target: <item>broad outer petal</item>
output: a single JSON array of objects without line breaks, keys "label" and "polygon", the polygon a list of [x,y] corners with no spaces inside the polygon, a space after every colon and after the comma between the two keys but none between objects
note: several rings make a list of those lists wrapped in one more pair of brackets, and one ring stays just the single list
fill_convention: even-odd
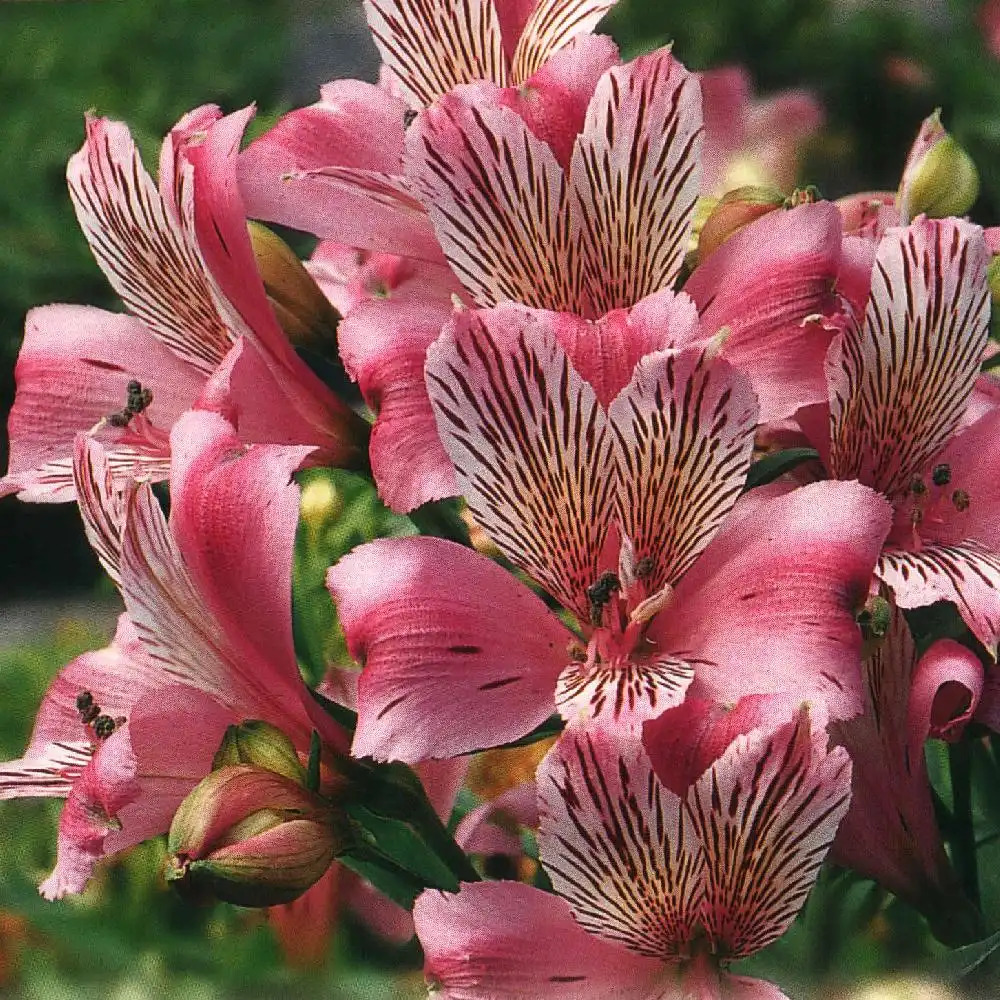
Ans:
[{"label": "broad outer petal", "polygon": [[586,932],[574,921],[566,903],[557,896],[514,882],[465,883],[456,895],[430,890],[420,895],[414,908],[414,922],[425,956],[425,975],[433,992],[443,1000],[645,1000],[659,995],[654,983],[665,973],[660,961],[635,954]]},{"label": "broad outer petal", "polygon": [[349,373],[358,382],[366,401],[377,414],[370,442],[370,456],[373,474],[382,500],[395,511],[406,512],[427,502],[458,494],[458,488],[453,467],[441,442],[423,375],[427,351],[451,316],[451,306],[442,302],[389,302],[375,300],[360,304],[342,320],[338,333],[340,352]]},{"label": "broad outer petal", "polygon": [[648,635],[658,648],[694,663],[701,690],[722,703],[750,694],[790,692],[825,702],[832,718],[845,718],[858,713],[862,707],[858,661],[862,640],[853,616],[868,596],[873,568],[890,523],[890,507],[882,497],[855,483],[812,483],[782,496],[758,497],[752,492],[741,499],[717,535],[677,586],[671,606],[654,620]]},{"label": "broad outer petal", "polygon": [[10,456],[8,473],[0,483],[0,495],[20,490],[22,500],[74,500],[72,465],[74,439],[126,405],[128,384],[133,378],[152,391],[154,399],[146,411],[123,429],[104,424],[96,436],[106,448],[116,477],[135,475],[157,479],[165,479],[169,465],[168,431],[181,413],[192,405],[206,377],[166,348],[141,322],[131,317],[84,306],[53,305],[33,309],[27,316],[24,339],[15,371],[17,391],[9,417]]},{"label": "broad outer petal", "polygon": [[359,683],[359,721],[352,749],[354,755],[408,761],[448,757],[514,740],[539,725],[554,709],[553,694],[557,677],[565,662],[569,632],[532,592],[495,563],[461,546],[432,537],[379,540],[359,547],[330,569],[327,579],[352,656],[366,664]]},{"label": "broad outer petal", "polygon": [[764,423],[790,416],[802,405],[827,400],[827,387],[823,365],[833,332],[820,318],[835,314],[838,304],[832,288],[840,265],[841,232],[839,215],[832,204],[801,205],[789,211],[768,213],[737,232],[696,268],[683,289],[697,304],[703,329],[711,334],[726,326],[730,331],[722,350],[723,357],[749,375],[760,400],[761,418]]}]

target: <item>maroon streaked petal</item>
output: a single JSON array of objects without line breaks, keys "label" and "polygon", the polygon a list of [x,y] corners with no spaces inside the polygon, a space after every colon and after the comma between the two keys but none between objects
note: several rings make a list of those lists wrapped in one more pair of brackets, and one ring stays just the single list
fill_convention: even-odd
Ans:
[{"label": "maroon streaked petal", "polygon": [[477,305],[488,306],[507,300],[558,310],[581,311],[581,277],[575,261],[575,243],[568,216],[565,174],[549,146],[533,134],[518,113],[505,105],[511,96],[485,84],[450,93],[421,114],[406,133],[406,177],[427,208],[446,256]]},{"label": "maroon streaked petal", "polygon": [[433,995],[441,1000],[644,1000],[661,994],[657,986],[665,972],[661,962],[635,954],[587,933],[576,924],[564,899],[516,882],[480,882],[463,884],[457,895],[428,890],[417,899],[413,912],[414,922],[425,956],[424,972]]},{"label": "maroon streaked petal", "polygon": [[364,664],[358,691],[358,725],[351,751],[357,756],[414,761],[450,757],[517,739],[541,723],[553,710],[553,692],[571,634],[530,590],[496,564],[465,547],[433,538],[384,539],[359,547],[331,568],[327,577],[352,656]]},{"label": "maroon streaked petal", "polygon": [[639,742],[612,728],[571,729],[566,731],[540,765],[537,776],[541,822],[538,838],[540,857],[556,891],[567,900],[579,925],[638,953],[663,960],[686,954],[694,935],[705,891],[702,856],[679,799],[658,781]]},{"label": "maroon streaked petal", "polygon": [[691,787],[684,805],[692,828],[704,847],[706,895],[701,919],[717,950],[728,958],[744,958],[760,950],[783,934],[805,902],[850,800],[851,761],[843,747],[828,752],[824,715],[802,707],[792,721],[777,728],[758,729],[737,738],[710,770]]},{"label": "maroon streaked petal", "polygon": [[474,518],[503,552],[568,607],[585,616],[588,606],[585,590],[597,579],[600,552],[611,516],[614,499],[613,443],[606,419],[592,388],[574,370],[554,336],[548,316],[512,305],[480,313],[459,312],[427,354],[427,387],[443,444],[453,463],[460,489]]},{"label": "maroon streaked petal", "polygon": [[[165,479],[169,469],[169,427],[194,401],[204,382],[204,375],[178,357],[152,335],[146,326],[131,317],[84,306],[52,305],[30,310],[25,323],[25,335],[15,371],[17,391],[9,417],[10,456],[8,473],[0,482],[0,495],[18,491],[22,499],[34,501],[65,501],[75,499],[72,464],[75,437],[102,425],[93,434],[106,450],[116,480],[132,478]],[[105,418],[124,409],[128,383],[134,379],[151,390],[154,399],[146,411],[123,428],[112,427]]]},{"label": "maroon streaked petal", "polygon": [[[538,0],[522,29],[511,62],[511,84],[523,84],[556,52],[578,35],[590,33],[607,12],[616,4],[617,0]],[[510,5],[501,1],[501,8]]]},{"label": "maroon streaked petal", "polygon": [[762,423],[790,416],[801,406],[828,400],[823,364],[834,332],[828,319],[836,314],[840,303],[832,290],[840,269],[842,240],[839,214],[831,204],[819,203],[768,213],[737,232],[697,267],[685,285],[685,292],[696,301],[704,330],[711,335],[725,327],[729,330],[721,351],[724,357],[749,376],[760,401]]},{"label": "maroon streaked petal", "polygon": [[709,543],[743,489],[752,456],[758,408],[749,380],[717,356],[716,346],[652,354],[640,361],[629,384],[612,404],[607,414],[615,435],[616,461],[619,474],[618,518],[633,546],[636,561],[649,560],[652,569],[645,578],[649,594],[658,592],[665,584],[675,585]]},{"label": "maroon streaked petal", "polygon": [[222,316],[194,233],[192,177],[189,168],[177,171],[174,189],[160,193],[144,168],[127,128],[122,124],[88,116],[86,144],[69,161],[67,178],[77,217],[99,265],[130,311],[145,323],[153,334],[184,360],[206,375],[222,360],[231,343],[231,332]]},{"label": "maroon streaked petal", "polygon": [[416,108],[427,106],[458,85],[484,80],[506,85],[507,69],[500,26],[492,0],[468,0],[460,4],[445,0],[365,0],[364,6],[367,20],[383,62],[394,74],[402,95]]},{"label": "maroon streaked petal", "polygon": [[608,71],[598,83],[570,167],[571,215],[582,239],[582,259],[590,310],[596,315],[633,304],[648,295],[673,285],[685,253],[700,182],[699,157],[702,127],[700,92],[696,78],[687,72],[666,48]]},{"label": "maroon streaked petal", "polygon": [[120,586],[120,569],[121,532],[124,519],[124,495],[121,489],[115,489],[110,466],[103,448],[95,441],[80,435],[76,442],[73,469],[74,485],[86,535],[100,563],[116,586]]},{"label": "maroon streaked petal", "polygon": [[1000,637],[1000,552],[972,539],[951,544],[928,544],[916,552],[887,546],[876,568],[878,575],[892,590],[897,604],[904,608],[922,607],[943,600],[952,602],[973,633],[995,657]]},{"label": "maroon streaked petal", "polygon": [[843,478],[855,477],[891,496],[905,492],[911,480],[936,455],[959,426],[975,384],[989,329],[990,303],[986,272],[989,256],[980,228],[962,220],[918,220],[906,228],[890,231],[878,246],[864,328],[847,331],[828,361],[831,407],[831,458],[833,474]]}]

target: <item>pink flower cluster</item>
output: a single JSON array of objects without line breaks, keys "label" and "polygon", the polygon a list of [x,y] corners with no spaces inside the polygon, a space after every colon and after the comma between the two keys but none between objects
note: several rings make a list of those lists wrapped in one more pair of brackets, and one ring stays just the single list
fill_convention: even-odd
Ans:
[{"label": "pink flower cluster", "polygon": [[[127,311],[50,304],[29,313],[10,422],[11,460],[0,490],[34,501],[77,501],[89,539],[126,605],[112,645],[71,662],[49,688],[24,758],[0,766],[0,797],[64,796],[57,867],[41,889],[48,898],[83,890],[99,858],[166,831],[180,802],[208,772],[227,726],[252,718],[278,726],[305,756],[315,729],[328,764],[344,754],[418,764],[447,812],[467,754],[521,740],[558,712],[564,727],[520,809],[554,893],[515,881],[467,882],[458,893],[424,892],[412,913],[431,984],[449,998],[778,998],[778,988],[726,971],[782,935],[802,906],[828,853],[929,913],[952,913],[961,894],[935,822],[922,748],[929,736],[956,739],[970,720],[1000,728],[995,660],[1000,633],[1000,390],[980,368],[987,351],[991,234],[960,218],[910,218],[906,199],[859,197],[840,206],[807,195],[755,211],[711,252],[698,251],[697,205],[725,192],[730,164],[754,144],[776,184],[794,172],[795,146],[821,119],[808,94],[754,103],[740,71],[692,75],[668,48],[623,63],[611,39],[593,32],[612,0],[364,0],[384,66],[379,86],[340,80],[240,151],[251,110],[194,109],[166,137],[155,184],[123,124],[88,117],[84,147],[69,161],[69,189],[84,235]],[[351,655],[359,664],[352,740],[302,682],[293,645],[290,593],[299,493],[292,474],[309,464],[369,469],[384,502],[401,513],[456,495],[491,544],[476,549],[430,535],[374,540],[330,567],[327,581]],[[375,418],[371,427],[296,354],[282,323],[279,297],[261,276],[247,218],[293,226],[321,238],[307,269],[339,313],[338,354]],[[939,639],[918,656],[903,611],[951,601],[970,632],[968,643]],[[746,489],[755,459],[781,446],[813,447],[816,457],[768,484]],[[152,487],[169,480],[169,518]],[[352,687],[333,667],[327,694]]]}]

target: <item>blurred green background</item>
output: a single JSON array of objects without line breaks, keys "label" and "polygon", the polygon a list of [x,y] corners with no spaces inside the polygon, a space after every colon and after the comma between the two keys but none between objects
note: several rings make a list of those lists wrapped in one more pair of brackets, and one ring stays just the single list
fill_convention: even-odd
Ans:
[{"label": "blurred green background", "polygon": [[[364,34],[359,0],[267,0],[222,4],[214,0],[107,0],[100,2],[0,2],[0,406],[5,416],[14,394],[13,369],[27,309],[57,300],[118,308],[75,223],[65,187],[65,162],[82,142],[82,115],[89,109],[128,121],[150,165],[154,164],[160,138],[185,111],[210,101],[230,110],[255,100],[265,120],[284,109],[312,101],[318,84],[337,75],[375,76],[374,49]],[[676,55],[693,70],[740,63],[752,73],[759,95],[788,87],[810,87],[826,108],[827,126],[807,151],[802,177],[830,197],[865,189],[894,188],[918,123],[939,105],[946,125],[973,155],[982,176],[982,194],[971,215],[983,225],[1000,222],[1000,64],[986,48],[971,0],[890,3],[822,0],[623,0],[605,25],[629,54],[674,39]],[[259,916],[225,907],[197,911],[182,905],[161,886],[157,845],[111,867],[82,899],[55,905],[41,902],[34,888],[53,863],[55,804],[0,804],[0,995],[31,997],[271,997],[293,988],[297,995],[350,998],[419,995],[418,978],[394,979],[400,968],[416,968],[414,950],[386,948],[350,922],[331,945],[331,961],[322,972],[288,971],[268,929]],[[38,701],[53,672],[75,653],[107,642],[107,625],[68,617],[26,643],[4,602],[40,596],[52,601],[99,586],[97,569],[71,505],[24,505],[11,497],[0,502],[0,753],[12,758],[22,751]],[[851,982],[873,970],[914,966],[933,952],[918,921],[840,879],[823,889],[839,917],[824,917],[824,903],[810,903],[807,928],[762,963],[799,969],[804,989],[830,975]],[[0,467],[6,468],[6,440],[0,437]],[[804,943],[818,934],[822,948]]]}]

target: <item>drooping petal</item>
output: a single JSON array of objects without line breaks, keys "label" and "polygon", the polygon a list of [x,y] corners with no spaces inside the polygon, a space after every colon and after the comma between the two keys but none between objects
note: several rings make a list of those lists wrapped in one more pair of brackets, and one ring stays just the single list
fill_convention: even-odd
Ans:
[{"label": "drooping petal", "polygon": [[405,513],[424,503],[458,494],[454,470],[440,439],[423,375],[428,346],[434,342],[452,313],[449,303],[390,303],[374,301],[360,304],[342,321],[338,333],[340,352],[349,373],[358,382],[367,403],[378,414],[370,442],[370,455],[373,474],[382,500],[394,510]]},{"label": "drooping petal", "polygon": [[465,815],[455,830],[455,840],[467,853],[489,855],[505,854],[516,860],[522,853],[523,848],[520,833],[521,827],[537,827],[539,821],[536,785],[532,780],[509,789],[493,799],[485,801]]},{"label": "drooping petal", "polygon": [[433,993],[445,1000],[647,1000],[664,968],[659,961],[637,955],[588,933],[575,922],[564,899],[515,882],[465,883],[457,895],[428,890],[419,897],[414,908],[414,922],[425,956],[425,975]]},{"label": "drooping petal", "polygon": [[701,855],[679,798],[659,783],[638,740],[623,740],[620,731],[595,727],[580,731],[569,728],[541,764],[537,776],[541,822],[538,836],[540,857],[556,891],[567,900],[578,923],[586,929],[642,955],[663,960],[686,954],[694,935],[704,892]]},{"label": "drooping petal", "polygon": [[508,106],[503,92],[484,84],[450,93],[420,115],[406,133],[406,177],[426,206],[448,260],[477,305],[490,306],[506,300],[557,310],[581,311],[581,279],[575,260],[575,243],[567,214],[567,191],[563,171],[549,146],[533,134],[523,118]]},{"label": "drooping petal", "polygon": [[855,477],[891,496],[903,493],[914,476],[939,452],[960,424],[976,380],[989,326],[989,291],[985,273],[989,258],[980,228],[957,219],[937,220],[919,219],[906,228],[890,231],[878,246],[871,293],[863,329],[846,332],[828,362],[831,405],[831,469],[837,477]]},{"label": "drooping petal", "polygon": [[636,561],[648,560],[652,565],[646,579],[649,593],[656,593],[666,584],[675,584],[709,543],[742,491],[751,461],[757,417],[757,401],[746,377],[736,371],[711,348],[652,354],[640,361],[629,384],[609,408],[608,417],[616,439],[616,461],[619,472],[618,518],[632,544]]},{"label": "drooping petal", "polygon": [[485,313],[459,313],[427,354],[427,383],[441,438],[455,468],[459,486],[476,521],[504,553],[568,607],[585,616],[588,606],[586,590],[598,576],[598,561],[613,502],[612,437],[592,388],[578,376],[553,335],[546,316],[508,305]]},{"label": "drooping petal", "polygon": [[218,311],[216,298],[195,236],[192,215],[191,173],[185,170],[177,173],[174,190],[161,194],[145,170],[131,136],[124,124],[87,116],[87,138],[81,150],[70,159],[67,174],[70,192],[81,228],[110,283],[131,311],[170,349],[206,376],[222,360],[231,343],[231,332]]},{"label": "drooping petal", "polygon": [[[552,55],[578,36],[589,33],[618,0],[539,0],[524,23],[510,62],[510,77],[512,85],[522,84],[535,74]],[[499,0],[501,11],[504,6],[510,6],[509,0]],[[505,42],[509,35],[504,31]]]},{"label": "drooping petal", "polygon": [[[26,318],[25,335],[15,371],[17,391],[8,422],[10,453],[8,474],[0,481],[0,495],[18,491],[22,499],[36,501],[66,501],[74,499],[72,461],[75,437],[104,422],[96,436],[108,450],[115,478],[166,478],[169,468],[168,428],[194,401],[204,382],[204,376],[157,340],[144,325],[134,318],[85,306],[53,305],[32,310]],[[114,428],[105,420],[111,413],[120,413],[128,400],[127,385],[133,379],[152,391],[153,400],[147,409],[124,428]]]},{"label": "drooping petal", "polygon": [[366,665],[359,682],[359,721],[352,749],[355,755],[408,761],[448,757],[515,740],[542,722],[553,710],[554,681],[565,662],[569,632],[530,590],[490,560],[458,545],[429,537],[379,540],[360,547],[333,566],[326,577],[353,657]]},{"label": "drooping petal", "polygon": [[782,496],[760,497],[755,490],[742,498],[709,546],[679,583],[668,612],[655,617],[648,634],[656,649],[693,661],[702,693],[726,704],[748,694],[789,692],[824,702],[833,718],[847,718],[862,710],[861,693],[857,666],[862,640],[853,616],[868,595],[872,572],[890,522],[890,507],[882,497],[856,483],[823,482],[806,485]]},{"label": "drooping petal", "polygon": [[831,204],[821,203],[768,213],[737,232],[695,269],[684,289],[698,305],[702,327],[709,334],[728,327],[721,354],[732,364],[749,375],[760,401],[762,423],[790,416],[802,405],[828,400],[823,364],[833,333],[821,319],[835,313],[838,304],[833,289],[840,263],[841,233],[839,214]]},{"label": "drooping petal", "polygon": [[851,761],[843,747],[828,751],[824,716],[803,706],[792,720],[775,729],[759,729],[737,738],[709,771],[693,785],[685,802],[692,829],[704,847],[706,894],[702,922],[720,954],[737,959],[750,956],[783,934],[804,903],[850,801]]},{"label": "drooping petal", "polygon": [[597,85],[570,167],[571,215],[582,240],[582,261],[591,315],[599,316],[615,308],[626,307],[674,283],[685,251],[700,183],[699,158],[702,126],[698,81],[665,48],[608,71]]},{"label": "drooping petal", "polygon": [[502,35],[493,0],[472,0],[459,4],[446,0],[365,0],[364,6],[367,20],[383,63],[391,69],[402,93],[414,109],[427,106],[457,86],[481,80],[491,81],[502,86],[507,84],[507,63],[504,55]]},{"label": "drooping petal", "polygon": [[103,448],[94,441],[81,435],[76,440],[73,469],[74,486],[87,538],[100,563],[116,586],[120,586],[120,567],[121,532],[124,521],[124,496],[122,491],[114,488],[110,464]]}]

